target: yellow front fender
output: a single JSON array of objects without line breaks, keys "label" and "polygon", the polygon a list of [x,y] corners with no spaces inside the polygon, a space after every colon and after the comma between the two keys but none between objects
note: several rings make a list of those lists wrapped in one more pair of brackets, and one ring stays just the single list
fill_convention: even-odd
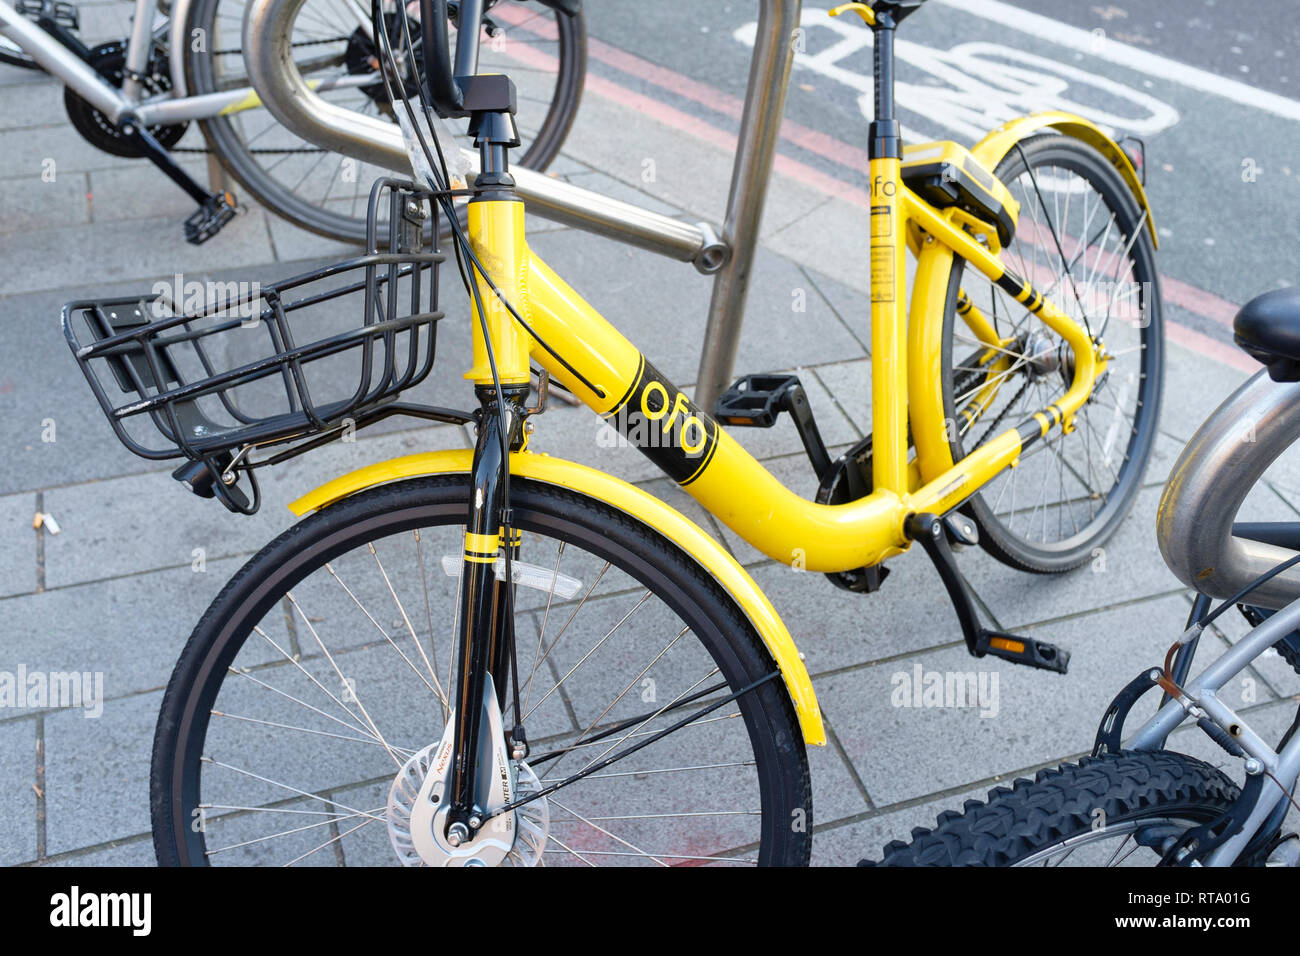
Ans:
[{"label": "yellow front fender", "polygon": [[1097,149],[1119,172],[1129,187],[1142,210],[1146,212],[1146,220],[1154,247],[1158,247],[1158,238],[1144,187],[1129,158],[1114,140],[1093,123],[1079,116],[1063,111],[1044,111],[1016,119],[988,133],[970,152],[989,170],[993,170],[1017,142],[1043,128],[1052,128],[1087,143]]},{"label": "yellow front fender", "polygon": [[[657,529],[692,556],[734,598],[753,625],[778,666],[793,703],[806,744],[825,745],[826,736],[813,686],[792,638],[771,603],[750,576],[718,542],[675,509],[642,490],[608,474],[569,461],[535,453],[525,452],[511,454],[511,475],[571,489],[604,502]],[[299,516],[321,509],[361,490],[395,480],[438,474],[469,474],[473,452],[465,449],[411,455],[367,466],[334,479],[289,504],[289,509]]]}]

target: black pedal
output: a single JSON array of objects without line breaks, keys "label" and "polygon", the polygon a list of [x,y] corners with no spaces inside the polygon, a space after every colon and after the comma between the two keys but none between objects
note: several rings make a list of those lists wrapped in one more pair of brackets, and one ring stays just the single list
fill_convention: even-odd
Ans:
[{"label": "black pedal", "polygon": [[1021,636],[981,628],[975,649],[976,656],[990,655],[1023,665],[1059,673],[1067,673],[1070,653],[1049,643]]},{"label": "black pedal", "polygon": [[16,11],[37,22],[46,21],[75,31],[79,29],[79,13],[76,5],[58,0],[19,0],[14,4]]},{"label": "black pedal", "polygon": [[[980,623],[974,599],[956,564],[949,537],[956,534],[959,538],[967,534],[961,523],[969,520],[958,516],[954,525],[934,514],[922,513],[910,515],[905,525],[908,536],[921,545],[931,559],[948,593],[959,621],[968,650],[975,658],[990,655],[1019,664],[1064,674],[1068,667],[1070,653],[1049,643],[984,628]],[[973,522],[968,522],[973,532]]]},{"label": "black pedal", "polygon": [[826,475],[831,466],[831,460],[817,427],[805,392],[798,377],[790,374],[753,374],[742,377],[717,399],[713,417],[723,424],[734,427],[772,427],[782,411],[790,413],[818,479]]},{"label": "black pedal", "polygon": [[755,374],[742,377],[720,396],[715,405],[714,417],[723,424],[734,427],[770,427],[774,425],[781,411],[785,411],[786,391],[793,386],[802,387],[797,376],[776,374]]},{"label": "black pedal", "polygon": [[184,232],[187,242],[194,245],[202,244],[215,235],[237,215],[238,209],[234,195],[227,190],[210,195],[184,223]]}]

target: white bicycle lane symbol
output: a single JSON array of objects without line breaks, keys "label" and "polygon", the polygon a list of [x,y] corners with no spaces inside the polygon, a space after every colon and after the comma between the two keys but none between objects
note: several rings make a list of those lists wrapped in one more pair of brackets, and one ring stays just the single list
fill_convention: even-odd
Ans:
[{"label": "white bicycle lane symbol", "polygon": [[[1125,85],[1059,61],[1000,44],[968,41],[944,51],[898,37],[895,41],[895,56],[900,65],[895,94],[897,107],[974,142],[989,130],[1026,113],[1059,109],[1086,117],[1113,136],[1118,131],[1144,137],[1169,129],[1179,121],[1179,112],[1170,104]],[[796,69],[812,71],[859,91],[858,107],[868,120],[874,118],[873,83],[870,67],[871,30],[846,18],[830,19],[825,8],[803,8],[800,29],[794,37]],[[756,41],[757,22],[749,22],[734,30],[735,39],[751,48]],[[864,66],[865,73],[842,65],[853,57]],[[909,82],[913,69],[923,72],[928,82]],[[832,31],[829,44],[817,31]]]}]

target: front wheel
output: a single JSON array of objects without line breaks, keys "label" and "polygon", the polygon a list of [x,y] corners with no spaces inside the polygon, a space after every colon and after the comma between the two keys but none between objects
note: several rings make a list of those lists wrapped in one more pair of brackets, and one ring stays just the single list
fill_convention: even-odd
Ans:
[{"label": "front wheel", "polygon": [[[1073,433],[1054,429],[1011,468],[990,481],[962,508],[979,525],[981,545],[1001,562],[1030,573],[1059,573],[1085,564],[1116,531],[1133,502],[1155,443],[1163,378],[1164,338],[1161,296],[1150,229],[1122,176],[1093,147],[1066,136],[1044,133],[1015,145],[994,171],[1021,206],[1016,234],[1000,256],[1003,262],[1102,343],[1109,358],[1089,400],[1077,411]],[[1061,398],[1073,379],[1072,352],[1061,338],[995,283],[955,258],[948,290],[943,333],[944,401],[954,462]],[[996,333],[997,343],[974,335],[968,306],[979,311]]]},{"label": "front wheel", "polygon": [[[420,846],[410,797],[422,788],[448,720],[448,691],[457,681],[453,649],[469,484],[466,476],[441,476],[394,483],[353,496],[298,523],[247,563],[223,590],[195,629],[168,684],[155,738],[152,772],[153,832],[161,865],[437,863]],[[599,501],[519,477],[511,481],[511,504],[521,539],[514,566],[519,701],[530,752],[509,764],[516,795],[531,795],[595,766],[597,770],[523,806],[506,864],[587,865],[807,864],[812,826],[808,765],[792,704],[769,654],[736,604],[688,555],[657,531]],[[503,727],[514,725],[512,694],[503,693]],[[491,675],[498,691],[512,686],[511,674]]]},{"label": "front wheel", "polygon": [[1200,760],[1174,752],[1117,752],[1038,772],[1034,781],[1017,780],[1013,787],[991,790],[987,804],[968,800],[962,813],[948,811],[939,816],[936,828],[914,830],[911,842],[895,841],[884,848],[883,858],[878,864],[865,861],[860,865],[911,866],[1152,866],[1187,829],[1216,820],[1239,796],[1239,788],[1221,772]]}]

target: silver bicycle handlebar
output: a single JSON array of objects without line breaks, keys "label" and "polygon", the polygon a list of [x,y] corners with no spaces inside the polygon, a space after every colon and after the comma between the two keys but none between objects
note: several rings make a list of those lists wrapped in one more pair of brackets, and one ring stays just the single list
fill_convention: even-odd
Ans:
[{"label": "silver bicycle handlebar", "polygon": [[[246,9],[243,31],[246,70],[266,107],[280,123],[307,141],[365,162],[410,174],[410,165],[398,126],[327,102],[307,85],[294,63],[290,39],[295,18],[306,0],[251,0]],[[710,226],[682,222],[521,167],[511,169],[520,195],[530,204],[530,212],[694,264],[701,272],[714,273],[725,263],[727,249]],[[461,150],[476,172],[479,158],[474,151]]]},{"label": "silver bicycle handlebar", "polygon": [[[1275,383],[1261,370],[1224,401],[1196,432],[1179,457],[1164,488],[1157,516],[1157,535],[1161,553],[1170,570],[1187,586],[1216,598],[1229,597],[1297,552],[1232,535],[1232,524],[1244,500],[1269,466],[1300,437],[1300,383]],[[1251,593],[1250,604],[1279,609],[1300,597],[1300,565],[1281,573]]]}]

